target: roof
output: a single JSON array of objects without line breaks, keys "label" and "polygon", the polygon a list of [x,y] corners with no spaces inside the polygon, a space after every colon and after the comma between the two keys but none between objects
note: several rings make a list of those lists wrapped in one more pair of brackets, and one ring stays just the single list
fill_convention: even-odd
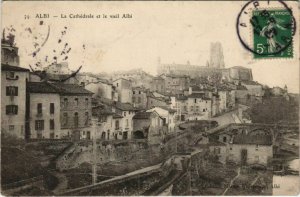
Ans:
[{"label": "roof", "polygon": [[59,94],[60,92],[55,88],[48,83],[46,82],[28,82],[26,89],[28,92],[33,93],[48,93]]},{"label": "roof", "polygon": [[177,111],[166,106],[156,106],[152,108],[157,108],[155,107],[160,108],[166,110],[171,113],[175,113]]},{"label": "roof", "polygon": [[237,85],[236,88],[236,90],[247,90],[247,88],[245,86],[241,85]]},{"label": "roof", "polygon": [[132,111],[136,110],[133,106],[132,104],[128,103],[126,103],[116,102],[115,106],[116,108],[121,110],[124,111]]},{"label": "roof", "polygon": [[190,95],[188,95],[188,98],[200,98],[204,100],[210,100],[210,98],[206,98],[205,95],[205,93],[193,93]]},{"label": "roof", "polygon": [[179,95],[177,97],[176,95],[176,100],[187,100],[188,97],[187,96]]},{"label": "roof", "polygon": [[17,66],[13,66],[6,64],[1,64],[1,71],[13,71],[24,72],[28,72],[31,70],[21,67]]},{"label": "roof", "polygon": [[136,113],[133,117],[133,119],[149,119],[151,116],[152,112],[140,112]]},{"label": "roof", "polygon": [[272,145],[272,136],[270,135],[245,135],[242,134],[234,136],[233,140],[233,144],[245,144],[262,145]]},{"label": "roof", "polygon": [[106,115],[112,115],[116,113],[112,112],[112,110],[105,106],[95,106],[97,107],[93,107],[92,110],[92,114],[93,116]]},{"label": "roof", "polygon": [[56,88],[60,93],[64,95],[67,94],[67,95],[71,94],[71,95],[73,94],[78,95],[76,94],[90,95],[94,93],[92,92],[87,90],[81,86],[80,86],[76,84],[72,84],[56,83],[51,83],[52,87]]}]

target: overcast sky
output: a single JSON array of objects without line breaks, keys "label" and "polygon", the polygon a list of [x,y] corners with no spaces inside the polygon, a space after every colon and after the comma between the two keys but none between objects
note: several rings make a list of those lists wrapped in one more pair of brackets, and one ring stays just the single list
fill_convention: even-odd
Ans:
[{"label": "overcast sky", "polygon": [[[157,60],[160,56],[162,63],[184,63],[188,61],[194,65],[205,66],[209,59],[210,43],[218,41],[222,43],[226,67],[241,66],[252,68],[254,80],[270,86],[282,86],[286,83],[290,91],[299,93],[299,50],[297,46],[299,42],[298,33],[296,33],[294,52],[297,57],[292,59],[258,60],[253,60],[252,54],[243,48],[237,36],[235,25],[238,14],[245,2],[219,2],[121,2],[48,2],[23,2],[17,1],[15,2],[3,2],[3,14],[2,21],[3,27],[13,26],[16,31],[16,40],[19,50],[21,65],[26,67],[48,56],[48,61],[57,55],[58,51],[62,50],[66,41],[72,48],[68,56],[69,68],[74,70],[83,64],[82,71],[93,72],[107,72],[119,70],[127,70],[131,68],[142,68],[152,74],[156,74]],[[67,15],[72,14],[85,14],[98,15],[106,14],[108,18],[80,19],[61,19],[61,14]],[[34,58],[28,54],[34,52],[33,42],[40,44],[46,39],[49,25],[50,31],[48,40]],[[132,18],[122,19],[108,19],[113,14],[132,14]],[[34,16],[46,13],[50,14],[50,19],[39,19]],[[297,7],[297,2],[289,2],[289,5]],[[65,30],[67,26],[66,34],[61,37],[61,31]],[[299,18],[297,8],[294,13],[296,18]],[[30,15],[30,19],[24,19],[24,15]],[[27,30],[29,26],[33,34]],[[58,43],[59,38],[62,42]]]}]

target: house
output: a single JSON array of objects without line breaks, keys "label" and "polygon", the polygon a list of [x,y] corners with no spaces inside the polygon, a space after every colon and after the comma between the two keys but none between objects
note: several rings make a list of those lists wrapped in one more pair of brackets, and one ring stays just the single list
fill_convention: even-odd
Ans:
[{"label": "house", "polygon": [[154,107],[146,111],[149,112],[153,112],[155,111],[163,120],[163,125],[168,127],[168,133],[171,133],[175,131],[175,123],[176,119],[175,118],[175,112],[177,111],[166,107],[160,106],[156,107]]},{"label": "house", "polygon": [[148,92],[147,95],[147,109],[149,109],[153,107],[159,106],[163,106],[167,107],[171,105],[171,100],[169,98],[163,97],[156,97],[152,92]]},{"label": "house", "polygon": [[115,139],[114,131],[113,129],[113,125],[115,125],[114,121],[114,115],[115,117],[116,113],[112,112],[111,108],[108,107],[104,105],[97,105],[99,106],[92,107],[92,116],[97,118],[98,119],[97,128],[96,138],[98,139],[107,140],[111,140]]},{"label": "house", "polygon": [[273,156],[272,136],[270,135],[251,135],[247,134],[249,135],[238,135],[234,136],[232,143],[227,146],[229,146],[227,159],[228,161],[232,161],[243,164],[244,165],[259,164],[267,166],[271,160]]},{"label": "house", "polygon": [[153,111],[151,112],[138,112],[134,115],[133,120],[133,138],[138,139],[148,139],[149,143],[154,144],[159,144],[164,137],[165,132],[163,128],[163,119],[159,116],[157,112]]},{"label": "house", "polygon": [[150,86],[151,91],[155,92],[153,91],[155,91],[159,93],[165,93],[166,89],[165,91],[165,82],[164,78],[163,78],[159,76],[158,77],[154,77],[151,82],[151,88]]},{"label": "house", "polygon": [[160,76],[165,79],[165,88],[167,93],[178,94],[183,93],[184,89],[188,88],[190,81],[190,77],[186,75],[182,75],[164,74]]},{"label": "house", "polygon": [[147,92],[149,91],[144,88],[140,87],[134,87],[132,91],[133,95],[132,93],[132,102],[134,107],[140,109],[146,109],[147,107]]},{"label": "house", "polygon": [[217,137],[218,141],[226,144],[226,162],[232,162],[239,163],[243,165],[250,165],[255,164],[268,165],[270,161],[273,156],[272,135],[269,130],[258,130],[248,131],[248,129],[234,129],[232,130],[226,130],[222,132],[217,134],[218,138]]},{"label": "house", "polygon": [[205,94],[201,93],[194,93],[188,96],[186,101],[187,103],[187,119],[190,120],[196,120],[207,119],[211,117],[211,108],[212,104],[211,103],[211,99],[206,97]]},{"label": "house", "polygon": [[132,83],[131,81],[124,78],[120,78],[113,81],[113,84],[116,88],[117,93],[118,91],[118,101],[122,103],[132,103],[132,93],[133,95],[132,88]]},{"label": "house", "polygon": [[71,137],[76,140],[83,139],[92,139],[92,133],[91,129],[90,120],[92,113],[92,107],[91,103],[93,93],[76,84],[51,83],[51,86],[58,90],[60,93],[60,110],[61,132],[61,138],[67,137]]},{"label": "house", "polygon": [[1,124],[1,130],[8,133],[13,135],[19,138],[25,138],[25,133],[26,127],[25,123],[26,115],[25,111],[26,101],[26,84],[29,78],[29,70],[18,66],[13,66],[6,64],[1,64]]},{"label": "house", "polygon": [[26,110],[29,114],[30,125],[28,134],[30,139],[57,139],[61,138],[61,134],[60,129],[61,131],[60,118],[60,92],[50,84],[46,82],[28,82],[27,87],[27,100],[29,100],[27,107],[26,105]]},{"label": "house", "polygon": [[123,103],[100,97],[94,99],[93,104],[93,105],[97,106],[100,105],[104,105],[106,109],[110,110],[113,114],[112,115],[112,121],[111,134],[114,139],[121,139],[125,140],[127,139],[131,139],[132,135],[133,127],[133,123],[132,119],[137,109],[131,104],[129,103]]},{"label": "house", "polygon": [[112,83],[109,80],[100,78],[99,77],[91,76],[87,74],[78,74],[80,75],[75,77],[79,79],[79,85],[83,86],[86,89],[94,93],[93,96],[93,97],[97,97],[98,96],[113,100],[117,101],[118,99],[118,95],[116,90]]},{"label": "house", "polygon": [[146,72],[141,69],[130,69],[132,70],[114,72],[112,76],[113,79],[116,79],[123,78],[131,81],[132,85],[132,87],[142,87],[148,89],[151,87],[151,83],[153,76]]}]

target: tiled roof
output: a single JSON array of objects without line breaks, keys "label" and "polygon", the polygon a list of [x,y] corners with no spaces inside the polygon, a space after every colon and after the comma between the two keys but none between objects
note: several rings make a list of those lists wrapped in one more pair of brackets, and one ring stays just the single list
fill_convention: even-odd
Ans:
[{"label": "tiled roof", "polygon": [[128,103],[122,103],[117,101],[113,101],[113,100],[101,97],[98,97],[94,99],[94,101],[96,104],[98,100],[101,103],[105,104],[109,106],[113,106],[123,111],[133,111],[137,110],[132,104]]},{"label": "tiled roof", "polygon": [[177,111],[175,110],[165,106],[158,106],[156,107],[161,108],[170,112],[170,113],[174,113]]},{"label": "tiled roof", "polygon": [[92,114],[93,116],[106,115],[112,115],[116,113],[112,112],[112,110],[105,106],[95,106],[97,107],[93,107],[92,110]]},{"label": "tiled roof", "polygon": [[25,72],[29,72],[29,69],[28,69],[21,67],[17,66],[13,66],[6,64],[1,64],[1,71],[12,71]]},{"label": "tiled roof", "polygon": [[177,97],[176,95],[176,100],[187,100],[188,97],[187,96],[179,95]]},{"label": "tiled roof", "polygon": [[140,112],[136,113],[133,117],[133,119],[149,119],[152,113],[153,112]]},{"label": "tiled roof", "polygon": [[188,98],[200,98],[204,100],[210,100],[210,98],[206,98],[205,95],[205,93],[193,93],[190,95],[188,95]]},{"label": "tiled roof", "polygon": [[28,92],[33,93],[54,93],[59,94],[60,92],[55,88],[48,83],[46,82],[28,82],[27,86],[26,88]]},{"label": "tiled roof", "polygon": [[126,103],[116,102],[116,103],[115,107],[121,110],[126,111],[132,111],[137,110],[133,107],[134,106],[129,103]]},{"label": "tiled roof", "polygon": [[61,94],[69,95],[69,94],[73,95],[71,94],[79,95],[77,94],[90,95],[94,93],[87,90],[81,86],[80,86],[76,84],[72,84],[56,83],[51,83],[52,87],[56,88]]},{"label": "tiled roof", "polygon": [[233,140],[233,144],[245,144],[262,145],[272,145],[272,136],[270,135],[245,135],[242,134],[234,136]]}]

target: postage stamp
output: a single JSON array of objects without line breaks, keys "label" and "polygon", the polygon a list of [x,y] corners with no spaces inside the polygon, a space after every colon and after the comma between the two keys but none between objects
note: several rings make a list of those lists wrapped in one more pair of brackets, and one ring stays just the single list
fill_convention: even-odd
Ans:
[{"label": "postage stamp", "polygon": [[[254,58],[278,57],[282,57],[286,58],[289,57],[293,57],[292,33],[292,17],[288,10],[279,10],[253,10],[253,16],[251,20],[253,25],[253,43],[254,49],[258,54],[254,54]],[[275,52],[277,54],[271,54]]]},{"label": "postage stamp", "polygon": [[253,59],[263,59],[274,58],[294,58],[293,41],[293,37],[295,33],[296,29],[296,22],[292,11],[287,4],[281,1],[259,1],[250,1],[243,7],[238,16],[237,23],[237,33],[241,43],[245,48],[253,54]]}]

